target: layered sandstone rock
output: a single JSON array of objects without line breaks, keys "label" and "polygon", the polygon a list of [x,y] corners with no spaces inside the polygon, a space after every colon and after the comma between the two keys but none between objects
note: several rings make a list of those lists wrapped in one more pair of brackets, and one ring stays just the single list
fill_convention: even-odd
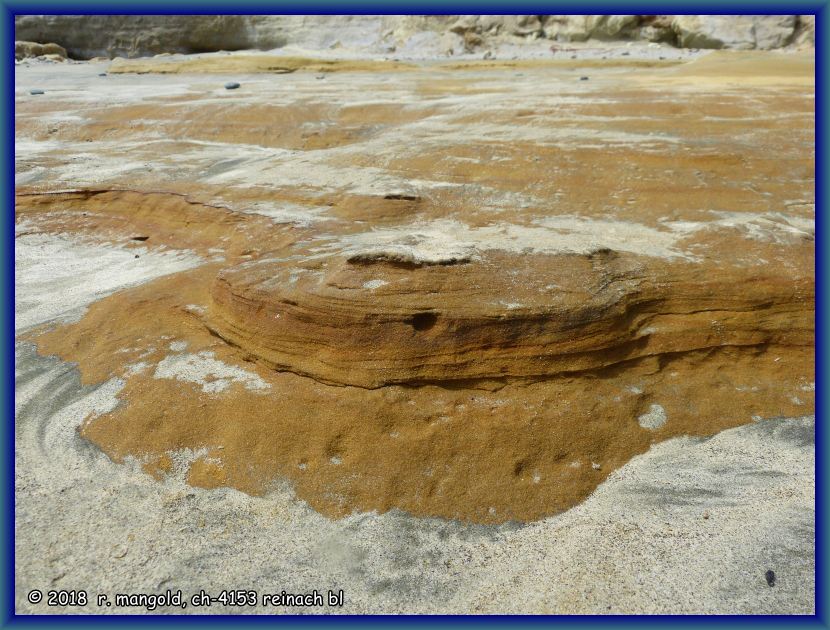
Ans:
[{"label": "layered sandstone rock", "polygon": [[[657,443],[678,436],[711,436],[723,429],[774,417],[810,414],[814,398],[814,70],[811,54],[711,53],[685,63],[633,58],[510,60],[395,65],[381,60],[300,60],[291,73],[277,54],[204,55],[182,61],[140,60],[99,78],[96,64],[24,67],[54,98],[32,98],[23,82],[16,93],[16,215],[19,240],[52,266],[66,240],[106,251],[124,267],[173,250],[196,266],[107,296],[74,319],[25,332],[40,351],[77,365],[83,384],[123,383],[116,409],[86,418],[79,432],[117,462],[136,461],[157,478],[181,472],[191,484],[261,494],[286,481],[312,508],[332,517],[387,510],[489,523],[532,521],[567,509],[588,496],[610,473]],[[217,73],[230,68],[242,87],[229,93]]]},{"label": "layered sandstone rock", "polygon": [[605,249],[582,254],[539,255],[526,258],[493,250],[475,261],[454,255],[448,260],[424,261],[407,252],[357,254],[297,262],[246,265],[221,272],[213,286],[210,325],[219,335],[275,368],[308,375],[325,382],[374,388],[391,383],[532,379],[601,369],[627,360],[725,346],[809,346],[813,343],[812,322],[813,278],[809,275],[794,278],[788,271],[752,268],[724,272],[695,264],[679,263],[657,266],[642,258]]}]

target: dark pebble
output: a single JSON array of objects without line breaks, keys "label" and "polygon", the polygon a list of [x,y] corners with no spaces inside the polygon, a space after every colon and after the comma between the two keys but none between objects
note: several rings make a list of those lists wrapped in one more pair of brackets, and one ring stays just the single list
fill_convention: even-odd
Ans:
[{"label": "dark pebble", "polygon": [[774,587],[775,585],[776,580],[776,576],[773,570],[767,570],[765,574],[765,578],[767,583],[770,587]]},{"label": "dark pebble", "polygon": [[229,90],[236,89],[240,87],[240,84],[236,82],[227,82],[229,83],[225,83],[224,87]]},{"label": "dark pebble", "polygon": [[30,92],[31,95],[42,95],[45,93],[44,90],[40,89],[34,89],[30,90]]}]

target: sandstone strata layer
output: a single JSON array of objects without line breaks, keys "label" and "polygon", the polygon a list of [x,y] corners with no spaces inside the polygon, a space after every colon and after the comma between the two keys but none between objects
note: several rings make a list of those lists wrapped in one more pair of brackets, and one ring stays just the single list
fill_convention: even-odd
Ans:
[{"label": "sandstone strata layer", "polygon": [[[326,382],[374,388],[387,384],[483,379],[537,379],[564,373],[597,370],[631,359],[727,346],[812,346],[814,311],[804,307],[814,301],[812,276],[795,277],[786,269],[730,269],[726,274],[695,263],[650,264],[646,258],[599,249],[583,254],[517,256],[494,251],[475,259],[432,264],[405,256],[396,258],[375,252],[301,262],[267,263],[222,271],[213,286],[210,325],[221,336],[274,367],[309,375]],[[809,265],[811,234],[795,232],[794,239],[807,241],[799,253],[799,266]]]},{"label": "sandstone strata layer", "polygon": [[188,269],[107,295],[73,317],[58,313],[44,326],[22,332],[40,351],[77,364],[84,384],[120,382],[119,405],[107,413],[89,415],[79,432],[118,462],[136,458],[148,473],[162,479],[185,465],[190,484],[262,494],[286,482],[312,507],[329,516],[392,510],[480,522],[531,521],[567,509],[588,496],[609,474],[656,443],[680,435],[707,436],[742,424],[811,413],[814,397],[814,133],[813,64],[810,55],[739,53],[687,62],[545,63],[411,64],[407,72],[387,71],[383,65],[327,73],[297,72],[236,74],[240,89],[228,91],[209,65],[229,55],[200,55],[201,72],[155,74],[149,60],[142,75],[102,74],[98,64],[66,64],[61,82],[33,66],[46,92],[35,98],[23,82],[16,89],[17,238],[51,262],[68,239],[128,262],[150,256],[187,256]]}]

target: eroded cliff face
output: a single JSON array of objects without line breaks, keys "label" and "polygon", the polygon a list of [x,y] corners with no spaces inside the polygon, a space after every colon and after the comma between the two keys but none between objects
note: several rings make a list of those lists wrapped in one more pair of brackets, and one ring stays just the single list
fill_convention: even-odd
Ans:
[{"label": "eroded cliff face", "polygon": [[209,56],[183,62],[192,74],[175,72],[176,61],[138,62],[104,78],[91,68],[50,100],[17,94],[17,237],[62,235],[144,256],[146,251],[187,251],[202,264],[98,300],[80,319],[25,332],[41,351],[77,363],[85,384],[122,378],[121,405],[111,413],[89,417],[80,432],[117,461],[136,457],[150,474],[162,477],[188,452],[190,483],[207,487],[232,486],[257,495],[287,480],[312,507],[330,516],[398,508],[413,514],[492,523],[531,521],[569,508],[589,495],[611,472],[655,443],[677,435],[707,436],[741,424],[810,413],[814,395],[814,160],[812,60],[808,55],[723,54],[687,63],[603,64],[522,62],[384,67],[333,62],[322,76],[312,62],[275,75],[255,56],[239,63],[240,89],[225,91]]},{"label": "eroded cliff face", "polygon": [[39,42],[54,42],[66,48],[73,58],[148,56],[163,53],[191,53],[253,49],[267,50],[293,45],[314,49],[347,48],[379,53],[394,53],[427,56],[488,50],[499,42],[549,40],[557,42],[612,41],[660,42],[690,48],[774,49],[792,45],[813,46],[815,28],[813,16],[608,15],[438,16],[315,16],[269,15],[158,16],[78,15],[36,16],[15,17],[15,39]]}]

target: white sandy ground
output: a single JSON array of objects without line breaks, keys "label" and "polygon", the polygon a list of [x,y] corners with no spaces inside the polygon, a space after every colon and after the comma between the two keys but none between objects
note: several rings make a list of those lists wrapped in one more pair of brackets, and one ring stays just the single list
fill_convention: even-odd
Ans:
[{"label": "white sandy ground", "polygon": [[667,417],[664,408],[658,404],[652,404],[650,407],[648,412],[638,417],[638,422],[641,427],[651,430],[656,430],[663,426],[667,422]]},{"label": "white sandy ground", "polygon": [[199,264],[200,258],[189,251],[155,251],[142,247],[127,248],[94,246],[72,238],[25,232],[31,225],[19,221],[16,225],[15,252],[15,331],[18,333],[39,324],[55,321],[70,322],[82,318],[88,304],[125,287],[137,285],[159,276],[181,271]]},{"label": "white sandy ground", "polygon": [[[290,488],[276,485],[266,497],[252,498],[232,489],[199,490],[182,482],[184,465],[200,453],[176,453],[181,474],[160,484],[141,472],[135,462],[118,466],[78,435],[77,428],[88,416],[114,409],[123,382],[116,379],[95,387],[81,387],[77,369],[54,358],[38,357],[30,343],[17,342],[15,364],[15,552],[16,610],[20,613],[59,612],[26,602],[30,589],[85,589],[90,595],[181,590],[188,596],[203,588],[215,594],[224,588],[252,588],[262,593],[344,589],[346,603],[342,609],[198,609],[188,606],[185,613],[286,612],[403,613],[810,613],[814,611],[814,418],[766,419],[704,439],[679,438],[660,444],[615,472],[584,503],[565,513],[527,526],[482,527],[442,520],[413,518],[399,512],[360,514],[332,522],[296,500]],[[29,326],[52,319],[62,298],[61,285],[80,286],[96,281],[99,257],[108,253],[108,247],[69,246],[57,237],[53,246],[67,255],[64,264],[74,269],[73,281],[58,275],[44,291],[45,276],[51,268],[29,258],[32,248],[16,248],[17,265],[27,265],[27,280],[16,285],[16,306],[25,305]],[[136,259],[145,279],[168,272],[155,258]],[[140,609],[96,608],[95,604],[66,612],[144,612]],[[73,308],[81,308],[101,295],[92,291],[77,294]],[[768,587],[763,574],[775,570],[777,584]],[[114,278],[106,290],[118,288]]]},{"label": "white sandy ground", "polygon": [[682,221],[664,222],[660,229],[633,222],[563,215],[545,217],[534,221],[534,225],[528,226],[499,222],[488,226],[475,228],[455,220],[445,219],[379,229],[343,236],[320,247],[322,251],[340,250],[346,254],[373,257],[386,257],[417,263],[436,264],[473,259],[480,251],[501,250],[516,253],[568,253],[587,254],[605,248],[647,256],[699,260],[693,253],[682,248],[682,241],[697,232],[708,230],[736,230],[745,238],[785,244],[804,237],[814,238],[814,220],[775,213],[735,213],[713,212],[713,221]]},{"label": "white sandy ground", "polygon": [[[213,352],[203,351],[195,354],[172,354],[167,356],[158,363],[153,378],[170,379],[196,383],[207,393],[220,393],[227,390],[234,383],[240,383],[246,388],[253,391],[269,389],[270,385],[254,373],[237,367],[226,364],[216,359]],[[170,349],[177,350],[172,343]]]}]

